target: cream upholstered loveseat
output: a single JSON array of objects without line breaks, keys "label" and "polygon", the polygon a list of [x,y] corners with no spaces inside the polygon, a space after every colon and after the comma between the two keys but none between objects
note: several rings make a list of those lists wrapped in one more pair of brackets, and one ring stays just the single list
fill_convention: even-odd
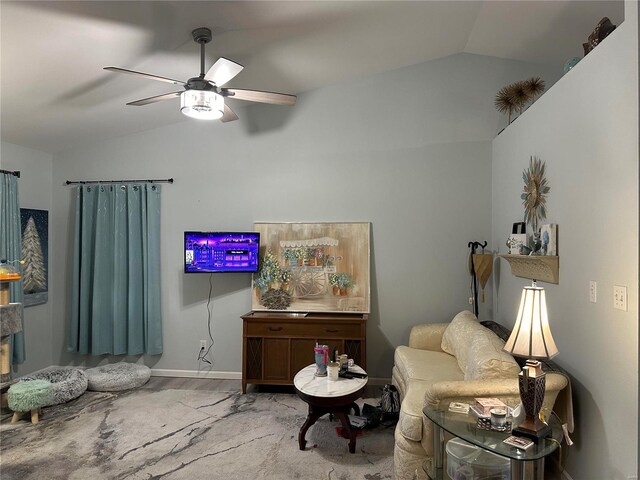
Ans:
[{"label": "cream upholstered loveseat", "polygon": [[[425,405],[446,405],[453,401],[473,403],[475,397],[498,397],[508,405],[515,406],[520,402],[517,376],[521,368],[513,357],[502,350],[505,342],[489,329],[481,325],[471,312],[465,311],[460,313],[449,323],[424,324],[414,327],[411,332],[408,346],[398,346],[395,351],[392,379],[400,394],[401,410],[395,432],[394,469],[396,480],[414,479],[416,472],[421,473],[423,460],[432,455],[433,429],[431,423],[421,412]],[[560,373],[547,373],[544,412],[553,407],[560,391],[566,390],[561,408],[564,420],[568,421],[570,431],[574,430],[568,378]]]}]

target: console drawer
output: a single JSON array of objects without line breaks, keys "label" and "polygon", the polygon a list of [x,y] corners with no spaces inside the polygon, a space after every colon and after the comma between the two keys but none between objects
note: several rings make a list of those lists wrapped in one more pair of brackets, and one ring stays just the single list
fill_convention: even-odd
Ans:
[{"label": "console drawer", "polygon": [[267,323],[259,323],[249,322],[247,325],[247,335],[251,336],[270,337],[329,338],[335,337],[344,338],[358,338],[361,336],[360,325],[351,323],[340,324],[336,323],[326,324],[305,324],[304,320],[298,324],[274,321]]}]

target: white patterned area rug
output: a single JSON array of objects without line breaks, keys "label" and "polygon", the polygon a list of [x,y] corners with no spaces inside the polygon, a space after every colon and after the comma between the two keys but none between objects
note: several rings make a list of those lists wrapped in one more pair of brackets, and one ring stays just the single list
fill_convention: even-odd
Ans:
[{"label": "white patterned area rug", "polygon": [[43,409],[40,424],[32,425],[25,420],[13,425],[6,418],[0,426],[0,473],[3,480],[59,479],[72,480],[127,479],[131,480],[272,479],[382,480],[392,478],[393,454],[393,427],[379,427],[365,431],[357,439],[355,455],[348,452],[348,440],[338,437],[334,428],[340,424],[324,416],[307,431],[307,449],[300,452],[297,440],[298,432],[306,417],[307,407],[295,394],[209,392],[198,390],[172,390],[154,391],[142,389],[118,393],[88,392],[72,402]]}]

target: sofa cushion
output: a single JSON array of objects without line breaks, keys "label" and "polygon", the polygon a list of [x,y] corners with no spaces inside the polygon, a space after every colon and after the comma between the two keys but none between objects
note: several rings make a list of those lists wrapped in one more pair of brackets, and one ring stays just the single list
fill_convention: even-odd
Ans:
[{"label": "sofa cushion", "polygon": [[485,380],[509,377],[519,374],[520,368],[517,363],[511,355],[503,351],[504,343],[497,335],[480,324],[471,312],[465,311],[457,315],[443,334],[442,349],[455,356],[460,368],[464,373],[464,380]]},{"label": "sofa cushion", "polygon": [[396,348],[394,354],[394,364],[402,374],[405,381],[414,379],[427,381],[431,383],[443,380],[462,380],[464,376],[457,363],[456,358],[443,352],[415,349],[402,345]]},{"label": "sofa cushion", "polygon": [[511,355],[503,350],[505,342],[499,338],[492,332],[487,330],[478,335],[471,343],[467,357],[467,367],[465,373],[465,380],[486,380],[517,376],[520,371],[519,365]]},{"label": "sofa cushion", "polygon": [[406,387],[402,401],[398,427],[404,437],[414,441],[421,441],[423,434],[423,413],[425,392],[430,385],[442,381],[462,380],[464,376],[459,368],[455,357],[445,353],[427,350],[414,349],[406,346],[400,346],[396,348],[394,358],[396,371],[401,373]]},{"label": "sofa cushion", "polygon": [[459,366],[463,373],[466,373],[467,363],[467,357],[470,345],[472,341],[484,327],[481,326],[474,314],[469,311],[462,311],[455,316],[443,334],[441,346],[443,351],[452,355],[456,358]]}]

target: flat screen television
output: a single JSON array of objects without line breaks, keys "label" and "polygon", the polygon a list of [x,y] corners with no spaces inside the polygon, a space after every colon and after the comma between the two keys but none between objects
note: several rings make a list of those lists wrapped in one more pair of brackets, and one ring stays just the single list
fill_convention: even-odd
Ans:
[{"label": "flat screen television", "polygon": [[259,265],[259,253],[260,233],[256,232],[204,232],[186,231],[184,235],[184,273],[248,272],[257,272]]}]

